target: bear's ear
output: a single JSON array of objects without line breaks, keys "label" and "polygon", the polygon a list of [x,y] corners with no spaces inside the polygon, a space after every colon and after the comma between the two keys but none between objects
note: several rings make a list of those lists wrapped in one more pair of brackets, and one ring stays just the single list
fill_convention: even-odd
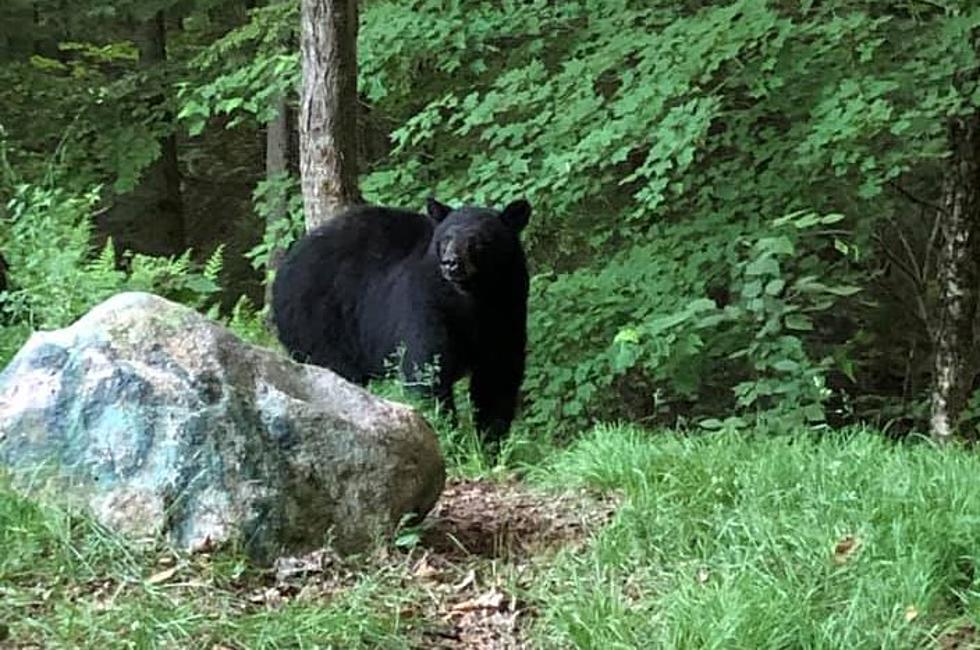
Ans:
[{"label": "bear's ear", "polygon": [[501,214],[501,219],[509,226],[519,232],[528,224],[531,211],[531,205],[526,199],[520,199],[512,202],[505,207]]},{"label": "bear's ear", "polygon": [[429,197],[426,202],[426,209],[429,216],[437,222],[442,222],[448,214],[452,212],[452,208],[445,204],[441,203],[433,197]]}]

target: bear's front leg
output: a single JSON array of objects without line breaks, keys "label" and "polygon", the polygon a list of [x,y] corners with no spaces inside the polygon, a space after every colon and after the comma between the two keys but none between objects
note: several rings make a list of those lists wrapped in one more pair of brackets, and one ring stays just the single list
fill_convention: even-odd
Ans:
[{"label": "bear's front leg", "polygon": [[477,429],[484,441],[492,446],[498,444],[508,431],[515,415],[519,398],[520,385],[523,379],[524,368],[523,357],[511,356],[502,356],[494,358],[488,356],[473,368],[470,383],[470,395],[474,410],[474,418]]}]

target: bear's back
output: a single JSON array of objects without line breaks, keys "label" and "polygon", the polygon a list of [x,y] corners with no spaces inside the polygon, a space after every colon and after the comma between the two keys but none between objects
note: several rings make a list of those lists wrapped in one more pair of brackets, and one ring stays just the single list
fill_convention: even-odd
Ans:
[{"label": "bear's back", "polygon": [[390,208],[358,205],[304,236],[291,247],[278,269],[273,288],[272,304],[273,318],[281,341],[295,359],[331,368],[352,381],[363,382],[369,372],[374,370],[373,354],[367,353],[361,317],[365,309],[375,310],[391,301],[392,283],[412,273],[424,258],[434,230],[434,222],[426,215]]},{"label": "bear's back", "polygon": [[329,265],[334,261],[347,259],[377,269],[392,263],[397,263],[412,255],[423,256],[434,231],[434,224],[429,218],[421,214],[399,209],[370,206],[359,206],[349,210],[309,233],[296,247],[305,246],[311,249],[305,253],[320,258],[319,262]]}]

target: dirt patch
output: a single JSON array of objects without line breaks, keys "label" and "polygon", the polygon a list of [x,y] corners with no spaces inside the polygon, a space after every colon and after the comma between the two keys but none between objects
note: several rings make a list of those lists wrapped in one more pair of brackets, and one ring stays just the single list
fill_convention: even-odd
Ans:
[{"label": "dirt patch", "polygon": [[425,551],[412,568],[412,579],[425,597],[413,604],[411,617],[414,621],[414,645],[419,648],[453,649],[462,648],[527,648],[522,639],[523,633],[533,613],[533,608],[516,595],[512,575],[505,577],[486,565],[486,561],[464,564],[452,563],[444,556]]},{"label": "dirt patch", "polygon": [[485,558],[517,561],[526,556],[538,554],[550,548],[558,548],[581,542],[609,521],[617,505],[615,497],[593,495],[580,491],[557,495],[530,490],[516,481],[500,482],[485,480],[450,480],[429,518],[421,543],[435,552],[451,558],[479,556]]},{"label": "dirt patch", "polygon": [[[619,503],[615,497],[592,495],[581,491],[558,494],[533,490],[516,481],[464,480],[450,480],[433,512],[427,517],[418,546],[404,553],[383,548],[368,564],[385,569],[398,588],[418,595],[399,613],[416,647],[441,650],[458,649],[512,650],[529,647],[525,634],[536,613],[534,605],[521,597],[534,579],[542,558],[562,548],[583,544],[609,520]],[[249,594],[250,605],[275,606],[291,599],[326,598],[356,583],[358,571],[326,551],[318,551],[302,557],[280,559],[272,583]]]},{"label": "dirt patch", "polygon": [[534,577],[536,561],[549,552],[581,544],[611,519],[619,499],[578,492],[555,494],[531,490],[517,481],[457,480],[449,482],[434,510],[429,516],[421,541],[423,553],[412,568],[412,575],[425,586],[431,597],[424,605],[423,617],[427,621],[419,647],[447,649],[467,648],[490,649],[512,649],[528,647],[524,634],[535,613],[533,603],[524,602],[518,595]]},{"label": "dirt patch", "polygon": [[970,624],[966,624],[942,634],[938,639],[938,647],[942,650],[971,650],[980,648],[980,633],[974,625]]}]

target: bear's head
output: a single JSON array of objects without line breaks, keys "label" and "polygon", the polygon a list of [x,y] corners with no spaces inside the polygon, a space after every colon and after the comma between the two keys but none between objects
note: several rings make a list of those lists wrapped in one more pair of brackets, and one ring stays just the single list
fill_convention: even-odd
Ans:
[{"label": "bear's head", "polygon": [[427,214],[437,223],[430,247],[430,254],[435,254],[442,277],[459,290],[465,292],[471,292],[492,284],[504,274],[514,271],[526,273],[524,256],[519,239],[520,233],[529,221],[531,206],[527,201],[522,199],[511,202],[501,211],[480,207],[468,206],[454,209],[431,198],[427,202]]}]

